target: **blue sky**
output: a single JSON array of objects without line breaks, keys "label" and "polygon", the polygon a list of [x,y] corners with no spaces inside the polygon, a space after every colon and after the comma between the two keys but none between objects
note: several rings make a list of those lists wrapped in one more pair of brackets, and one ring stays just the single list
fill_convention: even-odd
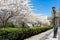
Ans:
[{"label": "blue sky", "polygon": [[42,14],[44,16],[51,16],[52,14],[52,7],[55,6],[56,8],[57,9],[58,9],[60,4],[59,5],[60,0],[32,0],[31,4],[35,7],[34,8],[33,12],[37,13],[38,14]]}]

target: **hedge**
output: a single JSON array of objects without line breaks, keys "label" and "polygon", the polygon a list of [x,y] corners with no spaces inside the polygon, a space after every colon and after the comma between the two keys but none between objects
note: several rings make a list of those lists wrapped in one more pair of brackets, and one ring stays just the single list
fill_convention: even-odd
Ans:
[{"label": "hedge", "polygon": [[22,40],[29,37],[43,32],[48,30],[52,28],[53,27],[35,27],[33,28],[0,28],[0,40],[4,39],[13,40]]}]

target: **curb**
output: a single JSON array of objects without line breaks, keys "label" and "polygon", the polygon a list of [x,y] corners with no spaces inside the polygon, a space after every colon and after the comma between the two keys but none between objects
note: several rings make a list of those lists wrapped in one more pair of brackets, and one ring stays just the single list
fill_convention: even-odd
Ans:
[{"label": "curb", "polygon": [[39,34],[26,39],[23,40],[45,40],[50,33],[51,33],[53,29],[51,29],[49,30]]}]

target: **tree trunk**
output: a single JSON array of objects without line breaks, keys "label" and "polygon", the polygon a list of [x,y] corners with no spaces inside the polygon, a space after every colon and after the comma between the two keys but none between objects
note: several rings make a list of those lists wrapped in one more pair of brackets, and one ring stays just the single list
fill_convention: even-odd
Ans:
[{"label": "tree trunk", "polygon": [[25,24],[26,23],[22,22],[22,26],[24,29],[25,25]]},{"label": "tree trunk", "polygon": [[7,24],[6,20],[5,22],[4,20],[2,28],[3,26],[5,28]]},{"label": "tree trunk", "polygon": [[31,25],[34,27],[34,24]]}]

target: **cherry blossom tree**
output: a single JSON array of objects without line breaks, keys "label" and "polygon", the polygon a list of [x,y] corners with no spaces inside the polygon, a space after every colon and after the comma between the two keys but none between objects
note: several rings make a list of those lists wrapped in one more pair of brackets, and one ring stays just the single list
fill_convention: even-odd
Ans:
[{"label": "cherry blossom tree", "polygon": [[[4,12],[3,15],[2,16],[5,15],[6,16],[10,15],[11,17],[8,18],[9,19],[12,17],[16,14],[18,15],[18,19],[20,17],[20,19],[19,20],[21,20],[20,22],[22,22],[23,23],[24,21],[22,22],[22,19],[24,19],[26,14],[26,16],[30,9],[31,10],[31,6],[29,6],[29,3],[30,1],[29,0],[0,0],[0,9],[8,9],[3,11],[1,10],[2,12]],[[8,13],[7,10],[9,10],[10,12]],[[17,16],[14,17],[16,20]],[[4,17],[0,17],[0,19]],[[12,12],[14,12],[14,15],[13,14]],[[13,16],[11,16],[12,14]],[[11,20],[13,20],[12,18]],[[3,14],[1,13],[1,14]],[[9,14],[7,15],[7,14]],[[21,18],[23,18],[21,19]],[[12,10],[13,10],[13,11]],[[5,12],[6,12],[6,13]],[[11,13],[11,14],[10,14]],[[24,15],[23,15],[24,14]],[[7,18],[6,18],[7,19]],[[4,19],[3,20],[4,20]]]},{"label": "cherry blossom tree", "polygon": [[0,22],[4,28],[5,27],[6,27],[8,20],[14,16],[14,12],[10,10],[5,10],[1,9],[0,12]]}]

